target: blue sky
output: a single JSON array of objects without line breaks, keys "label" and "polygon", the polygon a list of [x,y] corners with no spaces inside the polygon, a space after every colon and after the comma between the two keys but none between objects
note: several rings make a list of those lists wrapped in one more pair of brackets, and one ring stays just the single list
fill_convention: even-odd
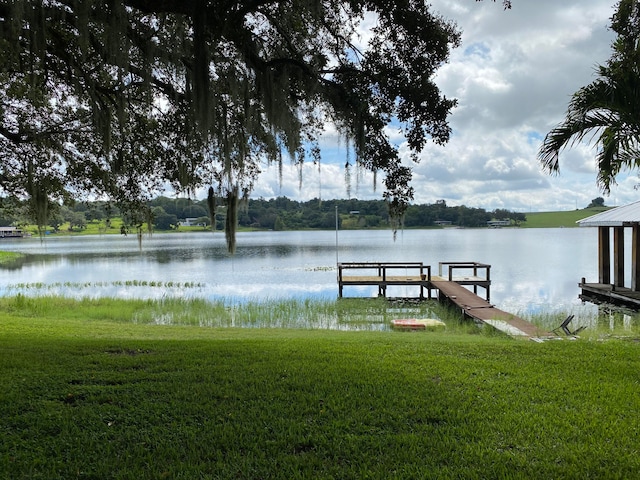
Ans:
[{"label": "blue sky", "polygon": [[[450,205],[464,205],[489,209],[504,208],[524,212],[535,211],[568,210],[585,207],[592,199],[602,195],[596,184],[595,151],[592,145],[579,145],[561,154],[561,172],[559,176],[550,176],[542,172],[536,158],[536,153],[545,134],[562,120],[572,93],[593,80],[596,67],[610,57],[613,34],[608,28],[615,0],[513,0],[513,10],[503,11],[500,2],[465,0],[431,0],[434,10],[456,23],[463,32],[462,46],[452,52],[450,62],[439,71],[436,82],[447,96],[457,98],[459,103],[449,118],[454,133],[446,146],[428,145],[421,157],[421,162],[414,166],[415,203],[430,203],[443,199]],[[297,170],[286,165],[280,182],[277,168],[266,168],[257,184],[253,196],[268,198],[281,195],[300,200],[319,198],[347,198],[343,168],[346,158],[346,145],[339,141],[329,125],[323,144],[322,166],[304,165],[302,189],[299,187]],[[634,188],[640,182],[637,171],[619,176],[618,184],[605,199],[606,205],[619,205],[638,200],[640,193]],[[380,180],[376,190],[371,174],[353,170],[351,196],[363,199],[380,199],[382,191]],[[403,153],[403,139],[392,128],[388,133]],[[363,39],[368,24],[363,22]]]}]

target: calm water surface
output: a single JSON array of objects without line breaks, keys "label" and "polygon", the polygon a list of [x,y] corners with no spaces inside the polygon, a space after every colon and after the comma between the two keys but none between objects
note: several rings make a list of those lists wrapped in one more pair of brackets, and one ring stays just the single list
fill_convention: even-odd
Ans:
[{"label": "calm water surface", "polygon": [[[0,269],[0,295],[23,293],[52,293],[76,296],[116,296],[126,298],[160,298],[168,295],[214,299],[331,298],[337,298],[336,261],[419,261],[432,266],[432,273],[437,274],[438,262],[473,261],[491,264],[491,301],[499,307],[514,312],[564,311],[582,308],[577,285],[582,276],[592,281],[597,279],[597,235],[595,229],[583,228],[560,229],[463,229],[411,230],[399,232],[395,242],[390,231],[339,231],[287,232],[256,232],[239,234],[236,256],[227,255],[223,233],[158,234],[143,239],[141,248],[135,236],[99,236],[53,237],[1,241],[0,249],[29,254],[23,262]],[[378,290],[366,288],[345,288],[345,296],[374,296]],[[416,296],[417,290],[398,288],[388,294]],[[154,282],[154,286],[140,286],[141,281]]]}]

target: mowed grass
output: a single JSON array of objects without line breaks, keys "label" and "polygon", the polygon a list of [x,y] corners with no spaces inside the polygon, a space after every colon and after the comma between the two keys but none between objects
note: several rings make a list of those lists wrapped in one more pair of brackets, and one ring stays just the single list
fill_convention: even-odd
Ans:
[{"label": "mowed grass", "polygon": [[593,207],[577,210],[546,212],[538,212],[526,213],[526,222],[522,222],[520,226],[527,228],[547,228],[570,227],[578,227],[576,222],[583,219],[601,212],[608,210],[608,207]]},{"label": "mowed grass", "polygon": [[350,332],[284,328],[223,328],[134,323],[134,313],[148,307],[136,302],[51,300],[17,297],[0,300],[0,478],[22,479],[263,478],[634,478],[640,469],[637,438],[640,427],[640,344],[632,340],[526,342],[502,336],[459,332]]}]

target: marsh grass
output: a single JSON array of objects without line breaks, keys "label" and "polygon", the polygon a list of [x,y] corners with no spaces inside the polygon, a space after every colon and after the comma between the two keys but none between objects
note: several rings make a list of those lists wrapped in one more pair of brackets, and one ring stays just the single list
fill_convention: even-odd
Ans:
[{"label": "marsh grass", "polygon": [[123,280],[125,281],[97,282],[55,282],[47,283],[41,282],[19,283],[7,285],[7,289],[10,291],[56,290],[61,288],[75,290],[91,289],[105,287],[138,287],[169,288],[182,289],[199,288],[204,285],[199,282],[177,282],[169,281],[165,282],[161,281],[133,280]]},{"label": "marsh grass", "polygon": [[585,309],[578,309],[560,312],[549,312],[530,314],[523,313],[518,315],[545,330],[550,331],[557,329],[558,335],[565,335],[559,327],[565,318],[570,315],[575,315],[569,326],[570,331],[581,329],[578,335],[584,339],[626,338],[640,338],[640,313],[623,307],[603,303],[595,308]]},{"label": "marsh grass", "polygon": [[10,252],[0,251],[0,265],[3,264],[9,264],[18,260],[23,257],[25,255],[17,252]]},{"label": "marsh grass", "polygon": [[[37,296],[18,294],[10,297],[0,298],[0,308],[18,317],[76,318],[80,316],[92,320],[102,320],[143,325],[155,325],[194,326],[212,328],[274,328],[324,330],[370,330],[391,331],[391,320],[398,318],[433,318],[442,320],[446,326],[427,329],[429,335],[465,334],[469,335],[500,336],[504,334],[488,326],[482,326],[462,317],[458,309],[445,306],[435,301],[416,302],[406,301],[391,301],[381,298],[306,299],[258,299],[240,302],[230,299],[207,300],[203,299],[167,295],[160,299],[141,300],[135,299],[126,300],[109,297],[82,297],[77,299],[56,295]],[[640,317],[638,313],[610,306],[603,306],[594,313],[578,314],[570,326],[572,331],[581,326],[587,327],[578,334],[582,339],[629,338],[640,337]],[[557,328],[571,311],[520,316],[547,331]],[[196,284],[171,284],[177,289],[199,288]],[[30,288],[48,291],[49,285],[30,284]],[[134,286],[150,286],[155,282],[129,282]],[[159,288],[169,288],[168,284],[155,284]]]},{"label": "marsh grass", "polygon": [[203,299],[188,299],[177,297],[167,297],[160,300],[124,300],[106,297],[74,299],[53,295],[36,297],[29,295],[19,294],[11,297],[0,298],[0,309],[18,318],[46,317],[53,319],[73,319],[79,316],[88,320],[101,320],[142,325],[163,325],[207,327],[272,328],[338,330],[391,330],[391,320],[398,318],[439,318],[446,322],[446,326],[432,329],[433,333],[453,332],[464,333],[482,333],[474,323],[465,321],[453,310],[447,309],[435,302],[406,303],[390,302],[384,299],[280,299],[239,302],[228,300],[207,301]]},{"label": "marsh grass", "polygon": [[[640,468],[637,441],[640,400],[640,344],[633,341],[556,341],[540,344],[484,334],[472,335],[459,331],[412,333],[264,328],[224,328],[133,323],[134,314],[159,308],[154,301],[36,299],[20,296],[0,300],[0,478],[22,479],[293,478],[634,478]],[[375,314],[388,307],[393,315],[415,307],[344,304],[340,308],[354,309],[358,315]]]}]

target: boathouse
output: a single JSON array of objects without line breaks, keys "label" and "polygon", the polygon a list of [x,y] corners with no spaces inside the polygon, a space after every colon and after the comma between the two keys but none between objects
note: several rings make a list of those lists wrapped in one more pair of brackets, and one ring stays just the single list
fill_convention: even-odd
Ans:
[{"label": "boathouse", "polygon": [[0,227],[0,238],[21,238],[30,235],[17,227],[9,226],[11,227]]},{"label": "boathouse", "polygon": [[[631,204],[611,209],[578,221],[580,227],[597,227],[598,237],[598,283],[587,283],[584,277],[579,284],[582,291],[580,297],[584,300],[600,303],[605,302],[640,309],[640,201]],[[625,238],[627,234],[631,234],[631,259],[625,259]],[[630,284],[625,285],[625,268],[630,268]]]}]

